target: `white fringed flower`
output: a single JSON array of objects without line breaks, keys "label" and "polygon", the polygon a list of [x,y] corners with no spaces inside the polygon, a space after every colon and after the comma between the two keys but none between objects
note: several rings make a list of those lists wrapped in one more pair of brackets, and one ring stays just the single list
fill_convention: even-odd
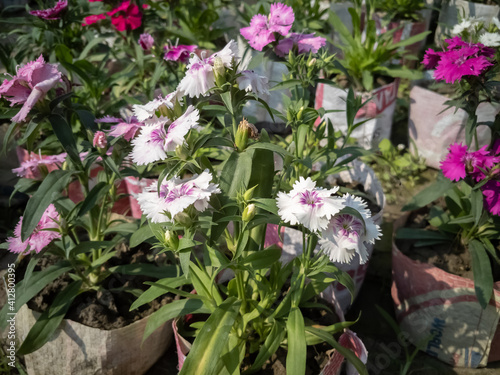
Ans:
[{"label": "white fringed flower", "polygon": [[244,90],[248,92],[253,92],[258,95],[263,94],[269,95],[269,89],[268,78],[264,76],[261,76],[252,70],[246,70],[241,72],[241,76],[237,78],[237,82],[240,90]]},{"label": "white fringed flower", "polygon": [[[144,122],[148,120],[153,119],[153,122],[164,116],[156,117],[156,111],[162,112],[162,107],[173,109],[176,100],[181,100],[181,95],[177,90],[164,97],[159,96],[159,97],[143,105],[132,105],[133,111],[135,116],[139,122]],[[148,123],[146,122],[146,126]]]},{"label": "white fringed flower", "polygon": [[471,32],[472,30],[482,22],[483,22],[483,19],[479,17],[479,18],[475,17],[471,17],[469,18],[463,19],[460,23],[455,25],[452,30],[451,33],[456,35],[460,34],[465,31]]},{"label": "white fringed flower", "polygon": [[278,213],[281,218],[292,225],[301,224],[312,231],[318,231],[326,228],[331,217],[340,211],[344,206],[343,200],[338,197],[332,197],[331,195],[336,193],[339,188],[329,189],[316,188],[316,183],[309,178],[305,179],[301,177],[295,183],[292,190],[288,194],[280,192],[277,198]]},{"label": "white fringed flower", "polygon": [[141,128],[141,134],[132,141],[133,149],[131,155],[133,161],[139,165],[146,165],[153,162],[166,159],[167,155],[166,152],[175,151],[176,146],[184,144],[185,137],[190,130],[197,127],[199,116],[199,111],[190,105],[184,114],[178,118],[166,128],[167,120],[163,119],[159,119],[155,122]]},{"label": "white fringed flower", "polygon": [[208,203],[211,195],[220,193],[219,185],[211,183],[212,175],[206,170],[199,175],[195,174],[191,178],[183,180],[177,177],[162,183],[160,188],[160,192],[157,191],[157,182],[155,182],[146,189],[148,191],[138,194],[137,199],[143,213],[154,223],[171,222],[176,215],[192,205],[197,211],[202,212],[208,207]]},{"label": "white fringed flower", "polygon": [[496,47],[500,46],[500,34],[498,33],[485,33],[481,35],[479,39],[480,43],[481,43],[488,47]]},{"label": "white fringed flower", "polygon": [[215,80],[214,65],[216,60],[221,61],[223,66],[226,68],[232,68],[233,64],[233,61],[238,59],[238,50],[236,42],[232,39],[223,49],[207,58],[201,58],[194,54],[191,56],[185,77],[180,82],[177,90],[191,97],[206,96],[210,94],[210,90],[215,87]]},{"label": "white fringed flower", "polygon": [[329,257],[332,262],[349,263],[357,252],[360,257],[360,264],[366,263],[368,259],[368,253],[366,247],[366,243],[374,243],[376,239],[380,239],[380,227],[373,222],[370,211],[367,207],[366,203],[359,197],[355,197],[349,194],[345,194],[343,198],[345,206],[350,207],[358,211],[364,221],[365,225],[358,217],[345,213],[339,213],[332,217],[326,229],[322,231],[319,243],[321,248]]}]

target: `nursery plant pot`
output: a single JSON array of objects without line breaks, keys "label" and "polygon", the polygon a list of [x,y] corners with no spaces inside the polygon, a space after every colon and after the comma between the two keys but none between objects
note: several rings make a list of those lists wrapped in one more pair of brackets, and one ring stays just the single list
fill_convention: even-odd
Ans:
[{"label": "nursery plant pot", "polygon": [[463,0],[443,0],[442,3],[438,21],[438,24],[435,35],[435,42],[438,46],[441,44],[444,38],[450,36],[452,27],[459,23],[458,14],[462,16],[462,12],[464,12],[466,17],[474,17],[481,18],[487,25],[491,22],[493,17],[497,17],[500,12],[500,7],[497,5],[491,5],[481,4]]},{"label": "nursery plant pot", "polygon": [[[352,137],[357,139],[359,144],[367,149],[376,148],[381,140],[385,138],[389,138],[391,134],[394,110],[395,110],[399,81],[395,81],[376,89],[369,93],[359,93],[366,99],[373,97],[356,115],[356,122],[360,122],[370,118],[367,122],[355,129],[351,135]],[[345,111],[346,105],[347,91],[333,86],[320,83],[317,88],[316,95],[315,108],[318,109],[322,107],[326,110],[338,110]],[[324,114],[324,120],[330,120],[335,130],[339,130],[345,133],[347,129],[347,125],[345,112]]]},{"label": "nursery plant pot", "polygon": [[[439,169],[440,161],[444,159],[448,152],[447,147],[454,142],[461,142],[465,144],[465,127],[467,119],[467,113],[461,109],[455,112],[454,107],[445,110],[448,106],[444,104],[449,98],[445,96],[424,88],[417,86],[413,86],[410,92],[409,122],[408,124],[410,137],[414,141],[420,155],[424,157],[428,166]],[[481,103],[476,113],[478,117],[478,123],[486,121],[493,121],[496,114],[500,111],[500,107],[495,107],[488,103]],[[488,144],[491,136],[490,129],[486,125],[478,126],[478,144]]]},{"label": "nursery plant pot", "polygon": [[[473,280],[451,274],[432,265],[415,261],[406,256],[399,250],[393,236],[392,253],[392,270],[393,282],[391,292],[401,329],[409,340],[415,345],[424,345],[422,350],[448,364],[459,367],[484,367],[489,362],[500,360],[500,282],[494,283],[494,295],[486,309],[482,309],[476,297]],[[405,225],[409,214],[405,214],[394,223],[394,231]]]},{"label": "nursery plant pot", "polygon": [[[86,326],[71,320],[64,319],[50,340],[40,349],[24,357],[29,375],[66,375],[70,374],[87,375],[143,375],[159,359],[172,342],[172,326],[170,321],[155,331],[142,343],[143,335],[147,322],[148,316],[122,328],[110,330],[103,330]],[[40,315],[24,305],[16,315],[16,323],[18,337],[23,340]]]}]

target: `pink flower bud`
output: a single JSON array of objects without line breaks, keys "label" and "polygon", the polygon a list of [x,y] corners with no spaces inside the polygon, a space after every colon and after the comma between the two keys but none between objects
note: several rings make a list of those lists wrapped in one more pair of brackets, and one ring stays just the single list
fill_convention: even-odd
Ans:
[{"label": "pink flower bud", "polygon": [[93,142],[93,146],[99,148],[105,148],[107,144],[107,141],[105,133],[102,131],[97,131],[94,136]]},{"label": "pink flower bud", "polygon": [[138,42],[141,47],[144,51],[150,51],[154,44],[154,39],[151,35],[147,33],[142,33],[144,34],[141,34],[139,39]]}]

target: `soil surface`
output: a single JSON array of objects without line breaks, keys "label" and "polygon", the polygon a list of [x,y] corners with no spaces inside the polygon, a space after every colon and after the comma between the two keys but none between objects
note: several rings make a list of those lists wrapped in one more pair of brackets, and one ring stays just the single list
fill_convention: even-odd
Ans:
[{"label": "soil surface", "polygon": [[[151,277],[114,274],[105,279],[102,284],[103,290],[99,291],[87,291],[76,297],[65,318],[72,320],[90,327],[108,330],[124,327],[151,314],[162,306],[172,301],[172,297],[168,294],[158,298],[149,305],[145,305],[129,312],[131,304],[138,298],[133,294],[148,289],[149,285],[144,285],[144,281],[157,281]],[[28,302],[28,308],[38,312],[43,312],[48,308],[61,290],[73,281],[66,273],[48,285],[36,296]],[[118,248],[117,255],[106,262],[106,268],[124,264],[137,263],[151,263],[146,254],[150,251],[146,249],[133,250],[123,245]],[[43,269],[55,263],[55,258],[43,257],[39,264],[35,267],[35,271]]]}]

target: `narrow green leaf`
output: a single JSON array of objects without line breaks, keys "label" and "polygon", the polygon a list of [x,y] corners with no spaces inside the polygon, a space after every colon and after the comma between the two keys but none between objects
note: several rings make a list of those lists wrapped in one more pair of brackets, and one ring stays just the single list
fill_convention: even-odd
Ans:
[{"label": "narrow green leaf", "polygon": [[442,196],[454,187],[454,183],[450,180],[442,176],[439,176],[436,182],[419,193],[412,198],[409,203],[405,205],[402,209],[402,211],[407,211],[416,209],[424,206],[432,202]]},{"label": "narrow green leaf", "polygon": [[490,261],[485,248],[481,242],[477,240],[472,240],[469,244],[469,250],[471,254],[473,274],[474,278],[474,284],[477,298],[482,308],[485,309],[488,305],[493,293],[493,280],[492,269]]},{"label": "narrow green leaf", "polygon": [[257,356],[250,370],[251,372],[256,371],[260,369],[264,364],[276,351],[285,338],[286,330],[282,323],[277,320],[274,320],[274,323],[264,343],[261,347]]},{"label": "narrow green leaf", "polygon": [[224,353],[223,351],[229,335],[239,311],[240,301],[235,297],[230,297],[220,305],[217,308],[210,316],[198,334],[188,355],[181,370],[180,375],[203,374],[209,375],[210,374],[216,375],[216,370]]},{"label": "narrow green leaf", "polygon": [[82,216],[89,211],[98,204],[98,201],[110,190],[111,186],[104,181],[98,183],[89,193],[85,198],[82,204],[78,213],[78,216]]},{"label": "narrow green leaf", "polygon": [[75,165],[81,165],[81,160],[77,149],[75,140],[72,129],[65,119],[59,114],[51,114],[49,117],[49,121],[55,134],[64,148]]},{"label": "narrow green leaf", "polygon": [[[136,301],[134,301],[130,308],[130,312],[131,311],[143,305],[151,302],[166,293],[164,289],[159,288],[159,286],[152,286],[140,295]],[[170,277],[158,280],[156,284],[164,285],[168,286],[172,288],[176,288],[190,283],[190,280],[183,276],[178,277]]]},{"label": "narrow green leaf", "polygon": [[133,233],[130,239],[130,246],[131,248],[135,247],[149,239],[153,237],[154,237],[154,235],[149,225],[145,225],[143,226]]},{"label": "narrow green leaf", "polygon": [[287,335],[288,351],[286,359],[286,367],[288,375],[302,375],[306,373],[307,348],[305,336],[305,328],[303,316],[299,308],[295,307],[291,309],[287,322]]}]

